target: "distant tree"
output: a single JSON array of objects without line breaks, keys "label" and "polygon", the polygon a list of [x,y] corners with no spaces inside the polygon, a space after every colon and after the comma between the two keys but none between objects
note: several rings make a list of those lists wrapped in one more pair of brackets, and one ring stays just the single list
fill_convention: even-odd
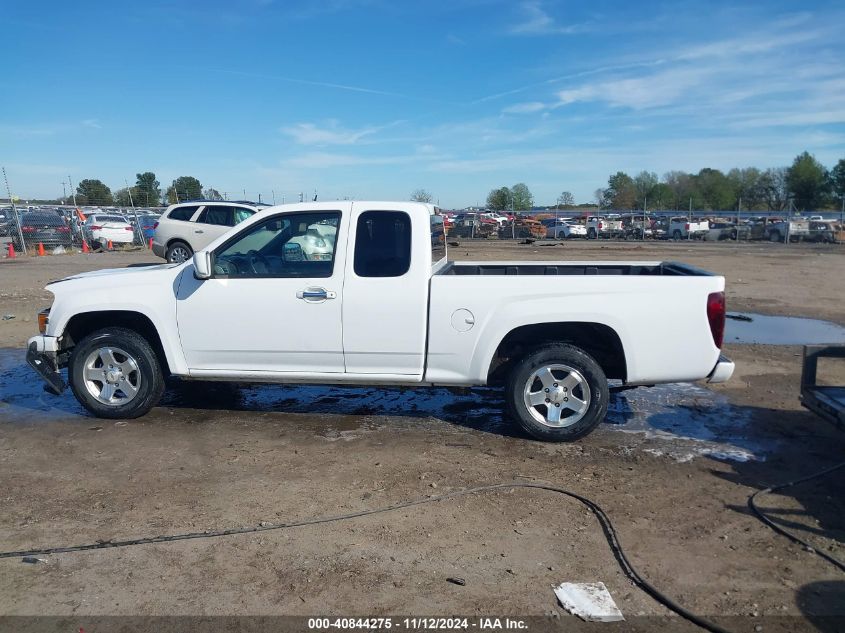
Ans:
[{"label": "distant tree", "polygon": [[533,206],[534,203],[533,196],[525,183],[517,183],[511,188],[512,206],[515,211],[521,211],[530,210]]},{"label": "distant tree", "polygon": [[762,197],[769,211],[783,211],[786,207],[789,195],[789,190],[787,180],[787,168],[782,167],[778,168],[771,168],[762,173],[759,182]]},{"label": "distant tree", "polygon": [[605,189],[599,188],[594,191],[594,199],[596,204],[600,209],[605,199]]},{"label": "distant tree", "polygon": [[789,190],[793,197],[795,206],[801,210],[812,210],[820,208],[826,204],[830,186],[829,174],[824,166],[816,160],[814,156],[805,151],[794,159],[793,163],[787,170],[786,179]]},{"label": "distant tree", "polygon": [[210,187],[203,190],[202,195],[203,198],[209,200],[221,201],[224,200],[223,196],[215,189]]},{"label": "distant tree", "polygon": [[727,175],[734,192],[738,205],[740,200],[744,209],[752,209],[756,208],[760,205],[764,198],[761,184],[761,173],[759,169],[751,167],[742,169],[735,168],[730,170]]},{"label": "distant tree", "polygon": [[675,198],[673,190],[666,183],[657,183],[652,189],[648,199],[648,204],[649,210],[667,210],[675,208],[674,202]]},{"label": "distant tree", "polygon": [[199,180],[194,177],[188,176],[183,176],[174,180],[167,191],[167,199],[170,204],[178,203],[183,201],[202,198],[202,186]]},{"label": "distant tree", "polygon": [[694,177],[694,181],[699,194],[703,200],[703,206],[707,209],[715,211],[733,209],[736,201],[736,195],[729,179],[720,170],[709,168],[704,168]]},{"label": "distant tree", "polygon": [[77,200],[78,204],[87,205],[96,205],[100,206],[113,204],[113,197],[110,188],[99,180],[95,179],[84,179],[77,185]]},{"label": "distant tree", "polygon": [[121,207],[127,207],[131,206],[134,201],[134,193],[130,196],[130,188],[125,187],[115,191],[113,194],[114,204]]},{"label": "distant tree", "polygon": [[572,193],[568,191],[563,191],[559,197],[557,202],[559,207],[570,207],[575,206],[575,202],[574,197]]},{"label": "distant tree", "polygon": [[673,198],[671,208],[677,210],[683,208],[687,208],[696,194],[694,181],[692,176],[686,172],[678,171],[670,171],[665,174],[662,181],[671,189]]},{"label": "distant tree", "polygon": [[420,188],[415,190],[411,193],[410,200],[412,201],[426,203],[431,203],[433,199],[432,195],[424,189]]},{"label": "distant tree", "polygon": [[836,165],[831,171],[831,180],[832,190],[835,196],[841,200],[845,200],[845,159],[840,159]]},{"label": "distant tree", "polygon": [[511,194],[510,190],[506,187],[502,187],[500,188],[491,190],[487,197],[486,204],[488,208],[495,210],[505,210],[510,208]]},{"label": "distant tree", "polygon": [[653,198],[653,191],[659,182],[656,173],[645,171],[641,171],[634,179],[634,183],[636,190],[636,207],[639,209],[644,209],[649,200]]},{"label": "distant tree", "polygon": [[610,208],[620,210],[634,208],[636,200],[637,192],[635,184],[632,178],[622,171],[610,176],[608,180],[608,186],[605,192],[604,206]]},{"label": "distant tree", "polygon": [[136,173],[136,184],[132,192],[134,202],[136,206],[155,206],[159,204],[161,199],[161,193],[160,184],[153,172]]}]

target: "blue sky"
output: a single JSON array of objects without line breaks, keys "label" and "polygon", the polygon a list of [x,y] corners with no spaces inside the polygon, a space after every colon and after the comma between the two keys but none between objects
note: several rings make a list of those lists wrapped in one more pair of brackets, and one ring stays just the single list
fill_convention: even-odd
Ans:
[{"label": "blue sky", "polygon": [[579,202],[589,202],[611,172],[651,170],[781,166],[806,149],[829,167],[845,155],[845,8],[837,2],[588,2],[461,0],[416,2],[397,0],[146,2],[6,2],[0,9],[4,94],[0,107],[0,164],[5,165],[14,194],[27,198],[60,196],[62,179],[100,178],[115,190],[141,171],[154,170],[164,186],[180,175],[192,175],[230,196],[290,200],[301,191],[324,198],[406,199],[418,186],[429,190],[447,208],[482,203],[491,188],[525,181],[540,204],[553,204],[562,190],[572,191]]}]

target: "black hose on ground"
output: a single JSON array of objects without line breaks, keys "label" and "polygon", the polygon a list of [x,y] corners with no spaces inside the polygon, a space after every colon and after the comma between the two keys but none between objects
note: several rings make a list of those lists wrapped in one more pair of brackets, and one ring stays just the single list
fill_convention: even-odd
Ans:
[{"label": "black hose on ground", "polygon": [[845,563],[824,552],[818,550],[808,543],[775,523],[754,503],[757,496],[777,492],[826,475],[839,469],[845,467],[845,461],[838,464],[799,479],[760,490],[751,495],[748,500],[748,505],[752,512],[763,522],[773,530],[819,556],[841,570],[845,572]]},{"label": "black hose on ground", "polygon": [[112,548],[195,539],[200,539],[308,526],[352,519],[486,492],[511,489],[538,489],[558,493],[577,500],[588,508],[597,519],[613,554],[625,575],[639,588],[665,607],[698,626],[713,633],[728,633],[724,629],[694,614],[665,595],[641,576],[629,561],[620,543],[615,529],[609,517],[597,503],[576,493],[550,484],[525,482],[487,485],[453,492],[438,496],[409,501],[386,507],[359,511],[347,514],[309,519],[286,523],[263,523],[257,526],[149,537],[116,541],[99,541],[95,543],[71,546],[0,552],[0,558],[24,557]]}]

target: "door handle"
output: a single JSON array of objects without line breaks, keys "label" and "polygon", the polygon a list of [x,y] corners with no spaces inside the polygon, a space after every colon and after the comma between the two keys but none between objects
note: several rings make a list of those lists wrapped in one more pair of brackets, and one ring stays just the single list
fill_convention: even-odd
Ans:
[{"label": "door handle", "polygon": [[201,234],[205,232],[202,230],[195,230],[196,235],[197,234]]},{"label": "door handle", "polygon": [[298,299],[314,302],[318,302],[336,298],[336,292],[332,291],[328,291],[324,288],[316,287],[310,287],[303,290],[297,291],[296,295]]}]

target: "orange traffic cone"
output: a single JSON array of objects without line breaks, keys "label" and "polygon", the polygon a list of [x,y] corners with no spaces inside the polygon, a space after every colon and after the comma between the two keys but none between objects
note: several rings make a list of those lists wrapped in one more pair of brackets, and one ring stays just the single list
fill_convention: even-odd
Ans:
[{"label": "orange traffic cone", "polygon": [[45,251],[43,245],[43,243],[39,242],[38,245],[38,256],[45,256]]},{"label": "orange traffic cone", "polygon": [[11,241],[8,245],[8,248],[7,257],[11,259],[12,258],[16,258],[16,255],[13,243]]},{"label": "orange traffic cone", "polygon": [[153,238],[149,238],[148,246],[149,250],[152,250],[153,248]]},{"label": "orange traffic cone", "polygon": [[114,250],[112,240],[108,240],[107,246],[107,250],[111,251]]},{"label": "orange traffic cone", "polygon": [[86,241],[84,239],[82,242],[82,253],[88,253],[91,251],[90,250]]}]

